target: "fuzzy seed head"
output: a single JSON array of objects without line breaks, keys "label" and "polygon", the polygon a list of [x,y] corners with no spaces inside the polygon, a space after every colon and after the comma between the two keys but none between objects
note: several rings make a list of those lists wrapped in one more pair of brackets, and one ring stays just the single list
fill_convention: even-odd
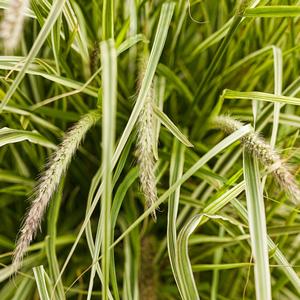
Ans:
[{"label": "fuzzy seed head", "polygon": [[[144,105],[140,113],[138,120],[138,131],[137,138],[136,151],[138,159],[139,170],[139,174],[141,186],[142,191],[146,200],[146,207],[148,208],[157,201],[157,194],[155,172],[155,160],[153,151],[154,135],[154,111],[153,113],[154,97],[153,88],[151,87],[149,92],[145,100]],[[156,214],[154,211],[152,214],[153,219],[156,220]]]},{"label": "fuzzy seed head", "polygon": [[26,9],[29,7],[29,0],[10,0],[8,8],[5,10],[4,17],[0,25],[0,37],[3,41],[4,48],[8,51],[14,50],[17,46],[19,42],[20,37],[22,33]]},{"label": "fuzzy seed head", "polygon": [[[283,161],[278,153],[256,132],[251,132],[241,138],[241,141],[247,151],[253,154],[260,162],[263,165],[272,173],[278,183],[281,187],[291,198],[294,202],[299,203],[300,201],[300,190],[295,178],[290,171],[288,165]],[[244,124],[228,116],[217,116],[213,121],[213,125],[218,128],[219,128],[227,134],[230,134],[242,127]]]},{"label": "fuzzy seed head", "polygon": [[66,134],[62,142],[52,156],[49,161],[36,186],[34,193],[32,197],[33,201],[25,217],[23,225],[20,231],[13,257],[13,267],[16,272],[19,269],[22,263],[22,259],[26,252],[28,247],[35,236],[41,223],[42,218],[52,196],[60,182],[63,175],[67,169],[75,152],[84,138],[87,132],[97,121],[100,117],[100,112],[92,111],[81,118]]},{"label": "fuzzy seed head", "polygon": [[295,203],[299,203],[300,201],[300,191],[299,187],[295,178],[291,173],[286,165],[282,165],[281,167],[277,168],[274,172],[274,174],[277,180],[281,186],[288,194],[294,201]]}]

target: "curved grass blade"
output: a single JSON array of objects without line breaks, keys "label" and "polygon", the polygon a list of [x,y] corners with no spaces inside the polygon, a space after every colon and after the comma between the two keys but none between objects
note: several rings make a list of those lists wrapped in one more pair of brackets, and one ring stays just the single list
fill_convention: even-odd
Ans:
[{"label": "curved grass blade", "polygon": [[287,96],[277,95],[269,93],[261,92],[253,91],[255,92],[245,92],[235,91],[227,89],[225,89],[222,95],[223,99],[239,99],[254,100],[278,103],[296,105],[300,105],[300,98],[293,97]]},{"label": "curved grass blade", "polygon": [[267,239],[266,221],[264,204],[262,186],[259,173],[257,159],[248,154],[244,148],[244,169],[245,185],[247,204],[249,225],[252,251],[255,262],[254,269],[256,297],[259,300],[272,300],[271,291],[271,280],[269,267],[269,263]]},{"label": "curved grass blade", "polygon": [[[168,251],[170,263],[175,281],[178,287],[181,297],[183,297],[183,279],[180,275],[178,268],[178,254],[176,246],[177,239],[176,224],[177,215],[179,206],[180,190],[180,184],[174,193],[171,194],[168,200],[168,208],[167,231],[167,241]],[[179,143],[177,139],[174,139],[173,147],[172,151],[170,171],[170,187],[181,178],[183,170],[184,160],[184,146]]]},{"label": "curved grass blade", "polygon": [[50,300],[50,298],[48,292],[48,287],[47,289],[45,274],[46,274],[43,266],[42,265],[34,268],[33,269],[34,275],[36,282],[39,294],[41,300]]},{"label": "curved grass blade", "polygon": [[177,243],[176,247],[178,255],[177,257],[178,261],[178,270],[179,274],[183,281],[183,284],[181,293],[184,300],[193,299],[200,299],[197,289],[193,274],[192,268],[188,254],[188,241],[189,237],[197,227],[201,219],[201,215],[196,215],[183,227],[179,234]]},{"label": "curved grass blade", "polygon": [[163,111],[161,111],[155,104],[153,107],[154,112],[156,116],[159,120],[179,141],[188,147],[193,147],[193,145],[188,139],[176,126]]},{"label": "curved grass blade", "polygon": [[[95,98],[99,97],[95,88],[86,86],[82,83],[56,74],[51,74],[42,69],[39,65],[34,63],[30,63],[26,68],[25,73],[32,75],[40,76],[51,81],[64,86],[70,88],[82,91],[82,92]],[[12,70],[22,72],[23,68],[24,68],[25,64],[22,60],[24,58],[20,57],[20,58],[8,61],[9,60],[0,56],[0,69],[7,70]]]},{"label": "curved grass blade", "polygon": [[236,223],[231,219],[222,216],[214,215],[203,214],[199,214],[191,218],[183,227],[179,234],[176,247],[177,247],[178,257],[178,264],[179,268],[178,268],[180,275],[183,280],[183,289],[182,294],[184,295],[183,299],[185,300],[196,299],[194,300],[200,299],[195,281],[194,279],[192,267],[189,257],[188,252],[188,244],[189,238],[194,231],[201,222],[203,218],[210,219],[221,219],[222,221],[226,221],[238,226],[241,224]]},{"label": "curved grass blade", "polygon": [[282,5],[280,6],[262,6],[254,8],[249,8],[245,10],[244,16],[247,17],[265,17],[269,18],[280,17],[296,17],[300,15],[300,7],[298,6],[294,6],[290,5],[288,6]]},{"label": "curved grass blade", "polygon": [[44,137],[36,131],[30,131],[13,129],[5,127],[3,127],[0,131],[0,147],[4,146],[4,145],[16,143],[24,141],[30,141],[31,143],[38,144],[45,147],[52,149],[57,149],[57,146],[49,141]]}]

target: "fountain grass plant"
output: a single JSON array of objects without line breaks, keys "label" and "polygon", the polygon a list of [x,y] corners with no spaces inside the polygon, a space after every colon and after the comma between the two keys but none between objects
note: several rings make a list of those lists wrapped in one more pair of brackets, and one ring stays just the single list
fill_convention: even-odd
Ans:
[{"label": "fountain grass plant", "polygon": [[299,214],[299,176],[300,80],[299,33],[300,1],[270,1],[266,0],[236,1],[136,1],[36,0],[26,1],[0,0],[0,114],[0,218],[0,300],[131,299],[234,299],[300,299]]}]

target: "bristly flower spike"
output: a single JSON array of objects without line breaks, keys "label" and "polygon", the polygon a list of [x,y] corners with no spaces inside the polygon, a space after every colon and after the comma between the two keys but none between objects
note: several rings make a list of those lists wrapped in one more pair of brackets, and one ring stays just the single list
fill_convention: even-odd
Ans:
[{"label": "bristly flower spike", "polygon": [[10,0],[8,8],[4,11],[4,17],[0,25],[0,38],[2,39],[5,50],[9,52],[13,51],[17,46],[19,42],[23,29],[24,22],[26,9],[29,7],[29,0]]},{"label": "bristly flower spike", "polygon": [[[241,141],[247,151],[253,154],[259,160],[262,165],[266,167],[269,172],[271,172],[281,187],[291,198],[294,202],[299,203],[300,201],[300,191],[299,187],[295,178],[290,171],[288,166],[279,155],[276,150],[271,147],[257,132],[254,131],[241,138]],[[228,116],[219,116],[213,119],[213,125],[228,134],[230,134],[235,131],[242,127],[244,124]]]},{"label": "bristly flower spike", "polygon": [[[149,208],[152,204],[156,202],[157,198],[157,193],[155,171],[155,159],[153,150],[154,136],[154,113],[153,109],[154,101],[154,91],[152,85],[145,99],[144,105],[140,113],[137,124],[138,128],[136,149],[137,157],[139,168],[139,174],[142,192],[143,192],[146,202],[146,207]],[[141,61],[140,67],[139,84],[140,85],[145,73],[147,58],[146,60],[144,56]],[[156,213],[155,210],[152,214],[153,219],[156,220]]]},{"label": "bristly flower spike", "polygon": [[22,261],[27,249],[37,232],[46,209],[50,201],[60,182],[63,175],[66,171],[70,163],[72,158],[89,129],[99,120],[100,116],[99,111],[91,111],[82,117],[66,134],[62,142],[58,147],[58,148],[53,154],[39,180],[36,186],[31,206],[26,215],[18,238],[13,256],[13,268],[15,272],[20,268]]}]

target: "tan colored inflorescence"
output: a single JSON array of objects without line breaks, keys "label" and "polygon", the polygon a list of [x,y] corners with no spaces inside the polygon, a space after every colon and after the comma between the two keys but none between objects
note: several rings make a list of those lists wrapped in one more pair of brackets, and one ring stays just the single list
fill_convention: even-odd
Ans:
[{"label": "tan colored inflorescence", "polygon": [[[155,173],[155,160],[153,151],[154,135],[154,114],[153,109],[154,101],[154,97],[153,86],[148,93],[138,119],[138,133],[137,138],[136,151],[138,159],[139,171],[139,175],[141,184],[141,188],[146,200],[146,207],[149,208],[152,204],[156,202],[157,198],[157,193]],[[141,78],[143,77],[145,69],[145,65],[142,65],[141,70]],[[156,215],[155,210],[152,214],[153,218],[156,219]],[[142,64],[146,64],[143,61]]]},{"label": "tan colored inflorescence", "polygon": [[8,8],[4,11],[4,17],[0,25],[0,37],[3,41],[4,48],[8,51],[14,50],[17,46],[23,30],[24,21],[26,9],[29,7],[29,0],[10,0]]},{"label": "tan colored inflorescence", "polygon": [[[291,173],[286,163],[282,160],[280,156],[257,132],[254,131],[241,138],[241,141],[247,151],[253,154],[261,163],[264,166],[273,174],[279,184],[288,194],[296,203],[299,203],[300,197],[300,190],[295,178]],[[229,134],[241,128],[244,124],[228,116],[217,116],[213,121],[214,126],[219,128],[226,133]]]},{"label": "tan colored inflorescence", "polygon": [[45,210],[63,175],[67,169],[75,152],[84,138],[87,132],[97,121],[100,117],[100,113],[97,111],[91,111],[91,112],[83,116],[66,134],[62,142],[52,156],[47,165],[45,170],[42,174],[35,189],[31,206],[26,216],[18,238],[13,257],[13,267],[16,272],[21,266],[23,257],[26,252],[28,247],[35,236],[37,232],[44,214]]}]

